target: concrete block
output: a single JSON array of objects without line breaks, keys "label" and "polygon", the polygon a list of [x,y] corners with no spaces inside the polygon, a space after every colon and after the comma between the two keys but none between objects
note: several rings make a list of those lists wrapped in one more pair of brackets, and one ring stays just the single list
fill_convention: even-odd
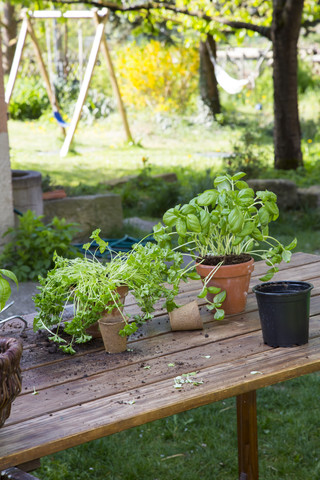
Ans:
[{"label": "concrete block", "polygon": [[121,197],[115,194],[102,194],[98,195],[93,195],[73,197],[69,197],[61,199],[51,200],[44,201],[44,208],[45,222],[50,222],[54,216],[65,219],[68,223],[73,222],[79,224],[80,231],[75,238],[75,242],[87,242],[93,230],[100,228],[102,237],[110,236],[114,230],[118,230],[122,228],[123,224],[123,215]]},{"label": "concrete block", "polygon": [[264,190],[269,190],[277,195],[277,204],[280,210],[284,210],[293,209],[297,208],[299,204],[298,191],[297,187],[295,183],[291,181],[283,179],[252,179],[247,182],[251,188],[255,191]]},{"label": "concrete block", "polygon": [[299,188],[298,191],[299,204],[304,205],[310,208],[320,208],[320,185],[314,185],[307,188]]}]

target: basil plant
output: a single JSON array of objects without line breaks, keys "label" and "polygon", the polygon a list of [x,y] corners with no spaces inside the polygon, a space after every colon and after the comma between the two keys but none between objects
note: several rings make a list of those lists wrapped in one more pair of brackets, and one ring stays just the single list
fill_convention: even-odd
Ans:
[{"label": "basil plant", "polygon": [[195,257],[238,255],[245,253],[263,259],[269,268],[266,274],[260,280],[269,281],[278,270],[277,266],[281,261],[290,262],[292,251],[298,242],[295,238],[288,246],[282,245],[278,240],[269,235],[269,223],[278,219],[279,213],[276,194],[267,190],[255,192],[243,179],[245,173],[239,172],[232,176],[226,174],[215,178],[214,187],[199,194],[186,205],[178,205],[168,210],[163,217],[164,226],[159,223],[154,229],[155,238],[162,245],[171,245],[173,234],[178,235],[178,244]]}]

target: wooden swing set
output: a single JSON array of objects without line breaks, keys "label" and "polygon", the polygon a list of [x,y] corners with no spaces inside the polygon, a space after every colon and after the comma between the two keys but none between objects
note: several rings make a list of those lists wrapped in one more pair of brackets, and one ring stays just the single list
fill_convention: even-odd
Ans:
[{"label": "wooden swing set", "polygon": [[[133,141],[128,122],[126,112],[121,95],[110,53],[104,33],[109,14],[109,10],[105,8],[101,10],[94,9],[89,11],[69,11],[64,13],[58,10],[48,11],[24,11],[22,24],[8,81],[5,93],[5,102],[9,104],[18,72],[27,35],[28,33],[34,48],[35,54],[54,114],[65,138],[63,145],[60,151],[60,156],[66,156],[68,152],[78,124],[96,63],[100,46],[106,61],[110,79],[124,127],[127,141]],[[77,19],[93,19],[95,26],[95,34],[91,50],[77,101],[71,122],[66,132],[66,128],[67,124],[63,121],[59,112],[59,106],[46,68],[38,41],[33,26],[32,19],[56,19],[54,18]]]}]

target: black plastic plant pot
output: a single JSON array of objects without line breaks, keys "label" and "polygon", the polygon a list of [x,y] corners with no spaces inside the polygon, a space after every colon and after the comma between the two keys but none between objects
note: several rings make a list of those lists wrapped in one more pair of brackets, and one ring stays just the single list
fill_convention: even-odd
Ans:
[{"label": "black plastic plant pot", "polygon": [[307,343],[309,336],[309,319],[310,295],[313,285],[307,282],[293,281],[281,281],[277,282],[267,282],[253,287],[253,290],[256,295],[260,318],[264,343],[273,347],[290,347]]}]

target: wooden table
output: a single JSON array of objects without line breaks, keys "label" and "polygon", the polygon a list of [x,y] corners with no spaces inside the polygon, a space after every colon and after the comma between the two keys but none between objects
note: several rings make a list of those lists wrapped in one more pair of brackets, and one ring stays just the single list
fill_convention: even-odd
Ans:
[{"label": "wooden table", "polygon": [[[205,325],[203,331],[171,332],[167,314],[161,311],[129,341],[129,351],[121,354],[109,355],[104,352],[101,339],[97,339],[80,348],[76,356],[68,356],[58,351],[52,353],[44,335],[33,333],[31,329],[27,329],[22,362],[23,376],[23,389],[13,405],[11,416],[0,430],[0,471],[68,448],[142,424],[233,396],[237,397],[237,412],[239,475],[240,479],[256,480],[258,476],[256,389],[320,370],[320,256],[298,253],[293,256],[291,264],[283,264],[275,280],[305,280],[314,283],[311,300],[310,341],[307,345],[291,348],[270,348],[263,344],[255,297],[250,291],[245,313],[228,317],[222,322],[214,321],[211,313],[201,306],[201,314]],[[194,299],[199,289],[199,281],[182,285],[179,301],[183,304]],[[197,371],[196,379],[200,385],[186,384],[180,390],[174,387],[175,377]],[[258,278],[265,270],[265,265],[258,261],[251,282],[251,286],[259,282]],[[132,305],[131,310],[136,308],[131,298]],[[27,319],[32,325],[32,316]]]}]

